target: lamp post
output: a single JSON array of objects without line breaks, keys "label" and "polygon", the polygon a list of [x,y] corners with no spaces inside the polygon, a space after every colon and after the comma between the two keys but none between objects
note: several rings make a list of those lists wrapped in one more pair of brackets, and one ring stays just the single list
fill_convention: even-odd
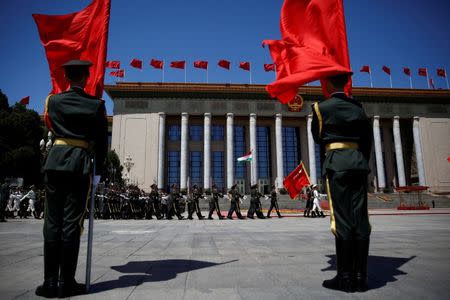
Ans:
[{"label": "lamp post", "polygon": [[42,156],[44,162],[53,144],[53,135],[51,131],[48,131],[47,137],[46,141],[45,139],[41,139],[39,146],[40,146],[40,149]]},{"label": "lamp post", "polygon": [[127,183],[128,185],[131,179],[131,169],[134,165],[134,163],[132,157],[129,155],[128,154],[125,158],[125,162],[123,164],[127,171],[127,175],[125,179],[126,179]]}]

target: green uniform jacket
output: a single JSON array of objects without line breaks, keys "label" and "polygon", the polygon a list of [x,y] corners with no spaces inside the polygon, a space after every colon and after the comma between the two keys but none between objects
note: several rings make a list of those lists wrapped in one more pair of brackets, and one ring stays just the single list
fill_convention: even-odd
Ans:
[{"label": "green uniform jacket", "polygon": [[104,101],[95,97],[86,94],[82,88],[78,87],[73,87],[67,91],[59,94],[49,96],[46,102],[46,107],[45,116],[47,127],[53,132],[56,139],[61,138],[66,138],[83,140],[89,143],[89,149],[85,149],[69,145],[55,145],[51,148],[44,167],[44,171],[65,171],[77,173],[85,175],[91,173],[91,164],[90,160],[92,152],[95,152],[96,160],[96,173],[99,174],[103,171],[108,145],[108,126]]},{"label": "green uniform jacket", "polygon": [[369,171],[368,163],[370,156],[372,144],[372,126],[360,103],[348,97],[343,93],[334,93],[330,99],[313,104],[313,117],[311,129],[315,142],[322,146],[334,142],[355,142],[359,145],[359,150],[349,149],[343,149],[331,151],[327,154],[323,164],[322,174],[323,176],[329,171],[364,170]]}]

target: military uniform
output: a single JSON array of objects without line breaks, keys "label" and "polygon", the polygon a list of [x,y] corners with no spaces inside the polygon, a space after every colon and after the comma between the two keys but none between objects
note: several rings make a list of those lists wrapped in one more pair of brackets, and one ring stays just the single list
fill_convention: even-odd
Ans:
[{"label": "military uniform", "polygon": [[149,196],[149,215],[150,219],[152,218],[152,214],[153,212],[159,221],[162,217],[161,214],[160,195],[157,189],[156,183],[151,186],[152,189]]},{"label": "military uniform", "polygon": [[6,213],[6,209],[10,196],[10,188],[8,184],[9,183],[4,182],[4,183],[0,185],[0,222],[6,222],[6,218],[5,217]]},{"label": "military uniform", "polygon": [[263,195],[258,191],[258,185],[256,184],[252,186],[251,187],[251,193],[250,206],[247,213],[247,218],[255,219],[254,218],[253,216],[255,212],[257,216],[257,217],[263,219],[265,218],[262,212],[262,206],[260,200],[260,199]]},{"label": "military uniform", "polygon": [[235,185],[234,184],[229,192],[230,204],[230,208],[227,217],[228,219],[232,219],[232,215],[234,211],[239,219],[244,219],[244,218],[241,213],[240,208],[240,198],[244,198],[243,197],[241,194],[240,195],[236,188],[237,186]]},{"label": "military uniform", "polygon": [[267,217],[270,218],[272,217],[270,215],[272,210],[274,207],[279,218],[282,218],[277,201],[278,196],[277,193],[275,186],[273,186],[272,189],[270,197],[271,203],[270,207],[267,213]]},{"label": "military uniform", "polygon": [[179,202],[182,197],[178,190],[176,186],[173,186],[171,191],[170,193],[170,197],[166,200],[168,200],[167,207],[167,219],[172,219],[172,218],[175,214],[179,220],[185,218],[181,215],[180,211]]},{"label": "military uniform", "polygon": [[369,170],[368,162],[372,144],[372,127],[360,103],[339,92],[332,94],[332,98],[313,105],[312,133],[315,141],[321,145],[326,152],[322,174],[326,179],[327,191],[330,205],[331,223],[331,230],[336,238],[336,248],[338,276],[323,283],[325,287],[349,291],[355,288],[359,290],[367,290],[367,260],[371,227],[369,223],[367,205],[367,181]]},{"label": "military uniform", "polygon": [[191,197],[189,200],[188,209],[188,219],[192,220],[193,218],[192,216],[195,211],[199,220],[204,219],[204,217],[201,213],[200,207],[199,206],[199,202],[200,198],[204,198],[203,197],[201,190],[195,185],[194,185]]},{"label": "military uniform", "polygon": [[213,185],[211,193],[212,193],[209,200],[209,212],[208,219],[213,219],[212,217],[214,210],[215,210],[219,218],[220,219],[224,219],[225,217],[221,215],[219,204],[219,198],[223,198],[224,196],[223,194],[218,192],[217,187],[214,185]]}]

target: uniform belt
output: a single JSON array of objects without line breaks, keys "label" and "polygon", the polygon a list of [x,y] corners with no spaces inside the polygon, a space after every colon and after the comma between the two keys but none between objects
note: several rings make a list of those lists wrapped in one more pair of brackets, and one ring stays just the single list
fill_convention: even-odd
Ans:
[{"label": "uniform belt", "polygon": [[355,149],[355,150],[359,149],[359,147],[357,143],[353,142],[334,142],[332,143],[326,144],[326,146],[325,147],[327,152],[332,150],[343,149]]},{"label": "uniform belt", "polygon": [[83,148],[83,149],[87,149],[89,147],[89,143],[87,141],[78,139],[66,138],[57,138],[54,143],[54,145],[65,145]]}]

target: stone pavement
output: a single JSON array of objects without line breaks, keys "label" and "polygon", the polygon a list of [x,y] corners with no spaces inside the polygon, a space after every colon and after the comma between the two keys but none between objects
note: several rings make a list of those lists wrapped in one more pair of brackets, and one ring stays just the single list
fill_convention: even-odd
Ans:
[{"label": "stone pavement", "polygon": [[[101,220],[95,222],[94,253],[91,293],[75,299],[337,299],[447,299],[450,292],[450,209],[437,209],[419,214],[414,213],[398,215],[395,210],[382,213],[373,212],[371,219],[373,230],[369,258],[370,288],[369,292],[348,294],[322,288],[321,282],[335,275],[334,239],[329,231],[329,218],[310,219],[301,217],[274,218],[263,220],[159,220]],[[16,219],[0,224],[0,299],[35,299],[34,288],[43,281],[43,261],[42,220],[29,219],[25,220]],[[86,235],[83,235],[78,271],[77,280],[83,283],[86,251]]]}]

